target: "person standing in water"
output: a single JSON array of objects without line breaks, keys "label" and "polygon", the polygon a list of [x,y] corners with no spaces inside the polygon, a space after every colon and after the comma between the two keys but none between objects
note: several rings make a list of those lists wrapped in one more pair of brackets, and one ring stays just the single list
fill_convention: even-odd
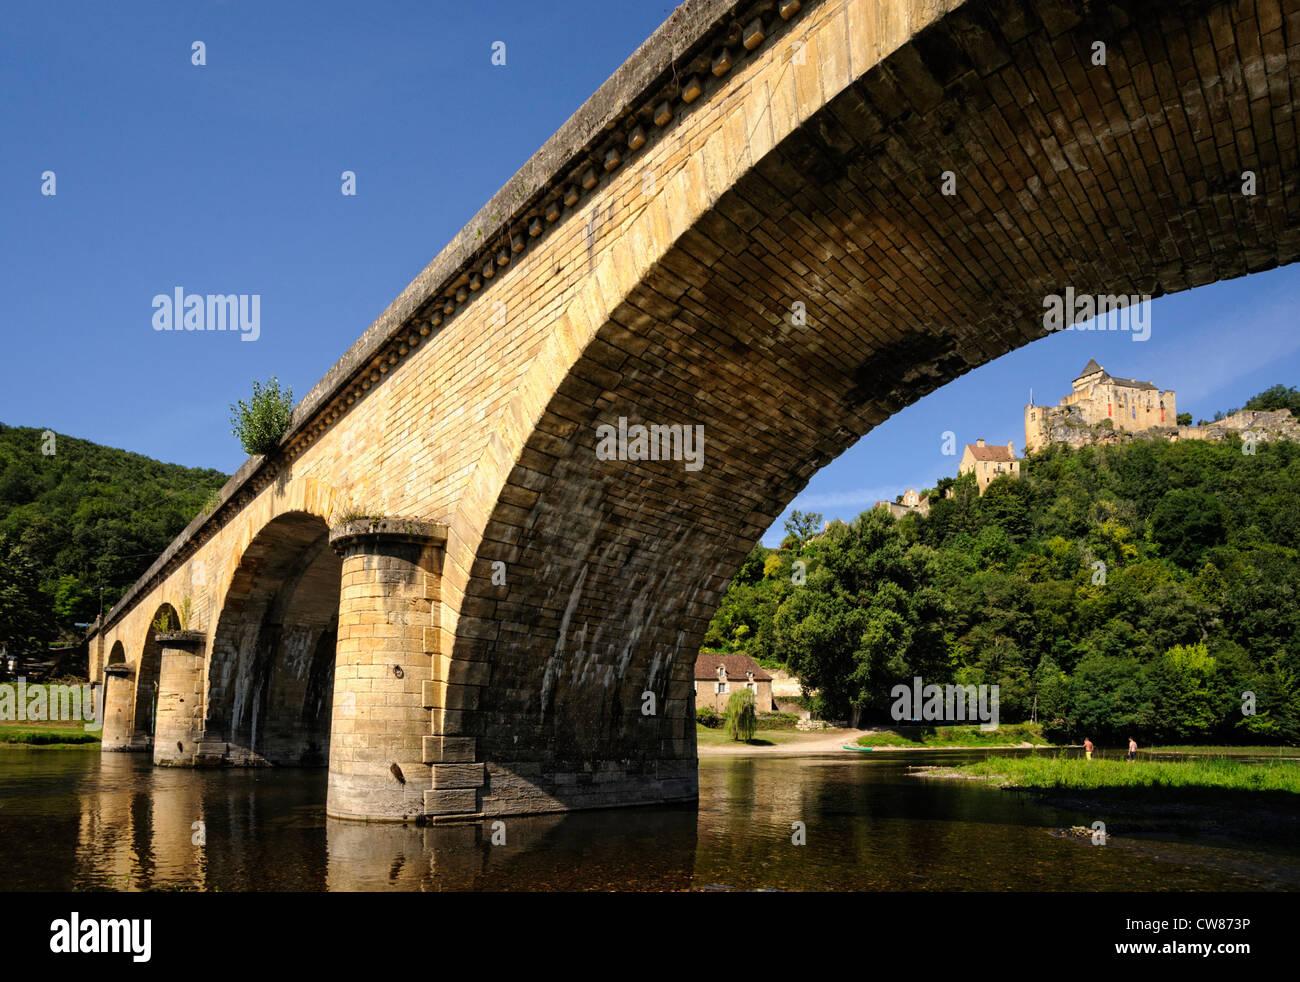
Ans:
[{"label": "person standing in water", "polygon": [[1089,738],[1085,737],[1084,744],[1083,743],[1086,759],[1091,760],[1094,748],[1093,744]]},{"label": "person standing in water", "polygon": [[1135,759],[1137,749],[1137,745],[1134,739],[1130,736],[1128,744],[1128,751],[1127,760],[1131,762]]}]

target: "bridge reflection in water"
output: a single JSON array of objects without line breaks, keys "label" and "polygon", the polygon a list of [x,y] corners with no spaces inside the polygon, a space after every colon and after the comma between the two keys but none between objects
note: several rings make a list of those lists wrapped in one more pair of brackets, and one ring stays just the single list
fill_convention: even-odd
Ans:
[{"label": "bridge reflection in water", "polygon": [[[1092,822],[1092,816],[967,781],[933,781],[909,776],[907,764],[967,761],[983,753],[895,754],[880,758],[706,758],[699,763],[699,806],[617,809],[505,818],[505,842],[493,844],[493,819],[459,825],[364,824],[325,817],[327,775],[321,770],[286,768],[194,770],[152,767],[142,755],[6,750],[0,754],[0,841],[6,843],[0,890],[418,891],[778,889],[785,890],[1126,890],[1136,881],[1171,890],[1300,889],[1300,849],[1295,838],[1263,842],[1240,829],[1208,837],[1193,830],[1129,830],[1118,817],[1108,824],[1116,835],[1104,850],[1053,830]],[[806,824],[807,845],[791,842],[794,822]],[[1268,819],[1277,828],[1294,827],[1295,813]],[[1216,825],[1232,825],[1231,808],[1220,804]]]},{"label": "bridge reflection in water", "polygon": [[[199,771],[151,767],[137,756],[105,754],[95,774],[82,774],[73,787],[51,774],[51,782],[73,792],[78,813],[75,829],[75,858],[70,869],[62,858],[30,871],[31,879],[5,885],[9,889],[214,890],[450,891],[542,889],[675,891],[691,889],[697,845],[697,810],[692,806],[512,817],[500,829],[485,821],[466,825],[432,826],[364,823],[326,818],[323,812],[326,776],[322,771],[291,769]],[[65,842],[57,821],[34,833],[46,855],[59,853]]]}]

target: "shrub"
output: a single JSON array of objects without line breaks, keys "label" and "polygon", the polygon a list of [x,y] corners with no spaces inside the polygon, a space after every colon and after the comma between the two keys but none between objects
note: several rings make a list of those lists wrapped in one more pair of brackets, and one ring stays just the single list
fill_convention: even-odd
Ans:
[{"label": "shrub", "polygon": [[800,717],[795,714],[777,712],[758,714],[756,729],[763,730],[795,730]]},{"label": "shrub", "polygon": [[722,725],[723,719],[722,715],[711,707],[703,707],[697,711],[696,716],[697,723],[708,728],[718,728]]},{"label": "shrub", "polygon": [[265,387],[255,380],[251,402],[246,404],[243,400],[231,405],[232,432],[239,440],[244,451],[251,455],[260,455],[269,453],[275,449],[289,426],[293,406],[291,389],[286,388],[282,393],[277,379],[273,375]]},{"label": "shrub", "polygon": [[746,688],[733,692],[728,701],[726,710],[727,722],[727,732],[734,740],[747,742],[752,739],[757,725],[754,693]]}]

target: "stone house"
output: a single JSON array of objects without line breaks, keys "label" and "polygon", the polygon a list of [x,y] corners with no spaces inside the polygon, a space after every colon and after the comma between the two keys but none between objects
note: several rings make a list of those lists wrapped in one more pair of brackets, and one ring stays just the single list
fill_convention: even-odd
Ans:
[{"label": "stone house", "polygon": [[930,508],[930,501],[928,496],[922,497],[914,488],[910,488],[898,501],[893,502],[885,501],[877,501],[873,507],[886,509],[896,518],[901,518],[908,514],[928,515]]},{"label": "stone house", "polygon": [[1005,446],[999,445],[987,446],[984,439],[980,438],[973,444],[966,445],[959,465],[958,474],[975,473],[979,493],[981,497],[990,483],[997,478],[1009,474],[1018,478],[1020,474],[1020,462],[1015,456],[1013,443],[1009,441]]},{"label": "stone house", "polygon": [[702,652],[698,655],[695,667],[695,705],[697,710],[709,707],[724,713],[729,697],[736,691],[747,688],[755,693],[756,712],[773,712],[772,676],[746,654],[723,654]]}]

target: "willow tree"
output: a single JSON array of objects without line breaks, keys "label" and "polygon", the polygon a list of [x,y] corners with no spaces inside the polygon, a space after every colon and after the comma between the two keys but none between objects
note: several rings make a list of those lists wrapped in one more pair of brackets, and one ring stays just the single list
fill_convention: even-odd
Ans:
[{"label": "willow tree", "polygon": [[757,723],[754,691],[742,689],[731,694],[726,706],[727,720],[727,731],[734,740],[747,742],[753,738]]}]

